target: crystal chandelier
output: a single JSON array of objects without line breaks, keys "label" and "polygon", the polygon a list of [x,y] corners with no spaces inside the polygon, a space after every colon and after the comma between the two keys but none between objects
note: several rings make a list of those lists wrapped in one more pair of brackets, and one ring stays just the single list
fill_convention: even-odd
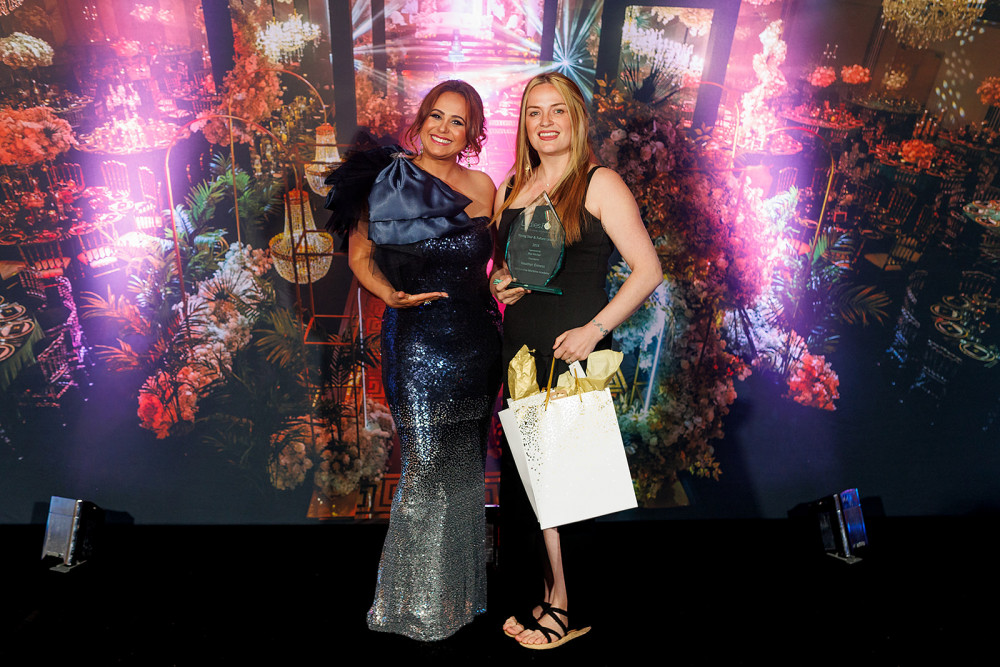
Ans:
[{"label": "crystal chandelier", "polygon": [[273,18],[260,33],[258,39],[258,45],[269,59],[274,62],[290,62],[300,60],[304,49],[308,42],[317,43],[321,37],[319,25],[303,21],[302,16],[293,11],[292,15],[282,23]]},{"label": "crystal chandelier", "polygon": [[340,161],[339,151],[336,142],[335,128],[327,122],[316,128],[316,140],[314,161],[305,166],[305,173],[308,185],[317,195],[326,196],[331,186],[325,185],[325,179]]},{"label": "crystal chandelier", "polygon": [[269,246],[275,268],[281,277],[288,281],[303,284],[316,281],[326,275],[332,263],[334,242],[331,234],[316,230],[308,195],[304,190],[294,189],[288,193],[285,202],[285,231],[271,238]]},{"label": "crystal chandelier", "polygon": [[13,11],[22,5],[24,0],[0,0],[0,15],[6,15]]},{"label": "crystal chandelier", "polygon": [[914,48],[924,48],[933,43],[953,37],[959,30],[968,30],[976,20],[982,16],[985,8],[985,0],[883,0],[882,7],[885,20],[894,24],[894,31],[899,42],[904,46]]}]

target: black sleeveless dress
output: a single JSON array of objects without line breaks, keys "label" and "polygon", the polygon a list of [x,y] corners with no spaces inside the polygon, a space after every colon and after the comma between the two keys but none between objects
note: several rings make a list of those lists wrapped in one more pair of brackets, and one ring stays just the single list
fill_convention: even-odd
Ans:
[{"label": "black sleeveless dress", "polygon": [[[552,356],[552,346],[557,336],[570,329],[588,324],[609,303],[605,286],[609,260],[614,248],[599,219],[585,210],[582,214],[582,238],[566,248],[562,268],[548,285],[563,289],[561,296],[532,291],[504,310],[503,329],[504,399],[509,398],[506,382],[506,368],[523,344],[534,350],[539,384],[547,383]],[[541,599],[540,582],[544,552],[539,525],[525,493],[508,447],[504,445],[501,460],[500,512],[501,520],[500,592],[506,597],[502,605],[510,612],[522,611],[524,605]],[[590,539],[589,531],[578,524],[560,527],[567,581],[575,580],[574,571],[585,573],[587,568],[584,543]],[[497,243],[505,245],[512,225],[523,209],[507,209],[502,213]],[[574,626],[580,617],[578,610],[586,611],[586,594],[574,587]],[[597,344],[596,349],[611,348],[612,338],[610,333]],[[554,377],[568,370],[567,364],[557,359]],[[595,171],[588,173],[588,185]]]},{"label": "black sleeveless dress", "polygon": [[[552,348],[555,338],[567,330],[588,324],[608,303],[605,285],[609,260],[614,248],[599,219],[584,209],[582,213],[582,239],[566,247],[562,267],[548,285],[562,289],[561,295],[532,292],[506,308],[504,314],[503,356],[504,370],[523,344],[534,350],[539,382],[546,383],[552,359]],[[509,208],[503,212],[499,226],[498,243],[505,245],[512,225],[523,209]],[[569,369],[563,361],[556,361],[555,377]],[[610,334],[598,344],[597,349],[608,348],[612,345]],[[599,167],[588,172],[588,185],[593,175]]]},{"label": "black sleeveless dress", "polygon": [[393,498],[389,528],[382,554],[374,602],[368,614],[368,627],[426,641],[444,639],[486,609],[484,478],[486,436],[500,382],[500,316],[489,290],[486,269],[493,247],[488,218],[469,218],[464,211],[470,200],[400,156],[377,177],[369,198],[369,238],[376,244],[376,261],[396,289],[411,293],[446,291],[450,297],[412,308],[385,309],[382,324],[382,372],[386,394],[401,445],[401,475]]}]

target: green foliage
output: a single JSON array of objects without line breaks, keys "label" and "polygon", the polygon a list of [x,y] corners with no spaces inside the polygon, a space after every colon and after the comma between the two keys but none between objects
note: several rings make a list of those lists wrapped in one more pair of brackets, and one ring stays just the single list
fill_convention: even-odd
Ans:
[{"label": "green foliage", "polygon": [[245,224],[248,231],[260,232],[267,221],[269,216],[280,208],[283,184],[279,180],[269,179],[257,181],[241,169],[232,170],[229,156],[225,154],[215,154],[211,164],[211,171],[215,177],[215,182],[221,184],[226,193],[227,200],[230,204],[227,213],[235,218],[236,208],[232,204],[233,181],[235,176],[238,209],[241,222]]},{"label": "green foliage", "polygon": [[864,325],[884,323],[888,318],[889,296],[873,286],[855,285],[850,272],[838,265],[838,258],[849,257],[856,253],[855,245],[848,235],[832,230],[826,230],[817,237],[808,254],[786,261],[785,271],[776,271],[772,280],[774,299],[768,319],[771,324],[799,332],[805,337],[808,348],[813,354],[828,354],[834,350],[839,341],[838,331],[841,324]]}]

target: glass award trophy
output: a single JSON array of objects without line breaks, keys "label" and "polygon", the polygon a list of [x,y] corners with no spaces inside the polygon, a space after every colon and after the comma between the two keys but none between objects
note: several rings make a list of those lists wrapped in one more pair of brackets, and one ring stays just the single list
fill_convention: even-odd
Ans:
[{"label": "glass award trophy", "polygon": [[552,294],[562,294],[561,289],[547,285],[561,268],[565,244],[565,233],[556,211],[547,193],[543,192],[536,200],[522,211],[511,227],[505,252],[505,259],[513,280],[508,287],[522,287],[529,290]]}]

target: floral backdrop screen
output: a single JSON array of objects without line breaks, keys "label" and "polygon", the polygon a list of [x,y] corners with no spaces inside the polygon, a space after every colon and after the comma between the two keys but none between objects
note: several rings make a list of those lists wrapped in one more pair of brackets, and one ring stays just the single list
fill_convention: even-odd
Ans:
[{"label": "floral backdrop screen", "polygon": [[[475,86],[485,102],[488,139],[476,167],[500,184],[511,164],[522,85],[537,73],[557,68],[578,82],[591,107],[590,141],[597,161],[617,171],[634,194],[663,268],[663,284],[613,335],[625,358],[612,390],[641,512],[666,518],[779,517],[796,505],[854,486],[895,514],[958,513],[997,506],[1000,327],[1000,126],[998,76],[986,46],[1000,46],[1000,31],[987,23],[918,49],[899,43],[893,30],[870,44],[857,36],[880,20],[875,6],[783,0],[724,1],[633,5],[615,0],[384,0],[202,3],[195,0],[29,0],[0,16],[0,492],[0,522],[28,522],[50,495],[83,498],[150,523],[310,522],[385,518],[399,472],[395,429],[380,382],[379,333],[382,304],[354,284],[338,236],[326,232],[325,178],[350,150],[355,126],[376,142],[397,143],[425,92],[442,80],[461,77]],[[499,503],[497,462],[504,443],[498,422],[490,435],[486,503]],[[621,30],[621,47],[611,73],[597,73],[602,35]],[[708,88],[721,94],[712,125],[695,124],[694,106]],[[616,255],[607,269],[607,293],[613,297],[631,271]],[[330,37],[349,23],[350,44]],[[939,101],[961,98],[961,113]]]}]

